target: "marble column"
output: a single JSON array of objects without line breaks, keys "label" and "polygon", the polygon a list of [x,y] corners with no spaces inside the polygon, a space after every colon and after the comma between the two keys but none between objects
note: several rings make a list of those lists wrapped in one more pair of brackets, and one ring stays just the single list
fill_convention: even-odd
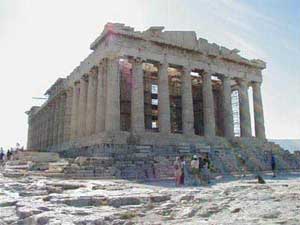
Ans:
[{"label": "marble column", "polygon": [[51,147],[53,144],[53,131],[54,123],[53,125],[54,120],[53,120],[55,112],[55,107],[53,99],[48,103],[49,110],[49,114],[48,121],[49,125],[48,130],[48,147]]},{"label": "marble column", "polygon": [[193,104],[191,76],[190,73],[191,73],[191,69],[186,67],[184,67],[182,71],[181,80],[181,88],[182,108],[182,124],[183,134],[185,134],[189,135],[194,134],[194,117]]},{"label": "marble column", "polygon": [[86,135],[89,136],[95,133],[96,123],[96,108],[97,88],[97,80],[98,70],[95,66],[90,72],[89,76],[88,77],[88,82],[87,99],[86,126]]},{"label": "marble column", "polygon": [[71,135],[71,129],[72,111],[73,93],[73,88],[71,87],[66,90],[66,103],[65,107],[64,122],[64,133],[63,142],[67,142],[70,141]]},{"label": "marble column", "polygon": [[230,77],[226,76],[223,76],[222,79],[222,90],[221,88],[223,101],[222,103],[223,111],[223,119],[224,125],[223,123],[224,129],[224,137],[228,139],[232,139],[234,137],[233,126],[233,115],[232,110],[231,91],[231,81]]},{"label": "marble column", "polygon": [[32,147],[32,136],[33,132],[32,127],[32,120],[30,115],[29,114],[28,121],[28,127],[27,142],[27,149],[31,149]]},{"label": "marble column", "polygon": [[264,139],[266,138],[265,132],[264,119],[263,106],[262,102],[261,89],[261,83],[259,82],[254,82],[252,83],[253,97],[254,116],[255,124],[255,134],[257,138]]},{"label": "marble column", "polygon": [[170,116],[170,104],[168,74],[168,63],[165,61],[158,66],[158,117],[159,131],[163,133],[170,133],[171,131]]},{"label": "marble column", "polygon": [[106,105],[105,110],[106,108],[105,119],[105,130],[109,132],[116,131],[120,131],[120,76],[119,59],[117,58],[109,58],[106,62],[106,69],[107,73],[106,82],[107,87],[106,90]]},{"label": "marble column", "polygon": [[44,113],[46,113],[45,117],[46,123],[46,142],[45,144],[46,148],[49,147],[49,130],[50,126],[49,119],[50,114],[49,110],[49,106],[48,104],[44,107],[46,107],[46,112]]},{"label": "marble column", "polygon": [[250,111],[248,93],[248,81],[241,79],[239,81],[238,79],[239,85],[239,93],[240,113],[240,118],[241,136],[244,137],[251,137],[252,135],[251,126]]},{"label": "marble column", "polygon": [[58,128],[58,144],[59,144],[63,143],[64,139],[64,117],[65,111],[66,97],[66,93],[64,93],[60,96],[59,107],[59,111]]},{"label": "marble column", "polygon": [[78,118],[78,127],[77,127],[79,134],[78,136],[80,137],[84,137],[86,134],[86,124],[87,100],[87,88],[88,84],[87,75],[83,75],[80,80],[80,87],[79,104],[79,108],[78,113],[79,111]]},{"label": "marble column", "polygon": [[134,59],[132,62],[132,82],[131,103],[131,131],[134,133],[141,133],[145,131],[144,107],[144,79],[143,63],[141,59]]},{"label": "marble column", "polygon": [[58,123],[59,119],[59,99],[60,98],[56,97],[55,101],[54,105],[55,103],[54,119],[53,135],[53,144],[54,146],[58,144],[58,127],[59,121]]},{"label": "marble column", "polygon": [[80,88],[79,81],[76,81],[73,86],[72,106],[71,115],[71,132],[70,139],[73,140],[77,138],[78,136],[78,131],[77,127],[78,123],[78,112],[79,100]]},{"label": "marble column", "polygon": [[203,94],[203,108],[204,128],[204,136],[207,137],[214,137],[215,135],[215,121],[214,102],[213,93],[212,89],[211,74],[209,73],[204,72],[202,76],[203,83],[202,92],[203,90],[202,96]]},{"label": "marble column", "polygon": [[43,146],[41,147],[46,148],[47,146],[47,125],[48,127],[47,120],[47,109],[45,106],[43,109]]},{"label": "marble column", "polygon": [[99,64],[98,68],[97,81],[97,88],[96,93],[97,91],[96,98],[96,123],[95,132],[98,133],[103,132],[105,129],[105,101],[106,103],[105,96],[105,85],[106,69],[104,65],[106,65],[105,61],[102,60]]}]

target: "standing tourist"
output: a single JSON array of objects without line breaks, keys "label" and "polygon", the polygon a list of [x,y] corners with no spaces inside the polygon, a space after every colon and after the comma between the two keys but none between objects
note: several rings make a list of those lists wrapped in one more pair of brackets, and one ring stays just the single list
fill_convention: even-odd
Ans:
[{"label": "standing tourist", "polygon": [[209,175],[210,162],[209,158],[208,153],[207,153],[203,160],[204,164],[202,170],[203,178],[203,182],[204,180],[205,184],[209,184],[210,182],[210,173]]},{"label": "standing tourist", "polygon": [[271,166],[273,174],[273,177],[276,177],[275,168],[276,170],[276,162],[275,157],[271,151]]},{"label": "standing tourist", "polygon": [[174,169],[175,181],[175,185],[178,186],[180,185],[181,181],[181,176],[182,172],[181,167],[181,162],[179,157],[176,157],[176,159],[174,163]]},{"label": "standing tourist", "polygon": [[10,160],[11,158],[11,154],[10,150],[7,150],[6,156],[7,160]]},{"label": "standing tourist", "polygon": [[193,176],[193,183],[192,181],[193,186],[198,186],[199,184],[200,177],[199,176],[200,172],[199,171],[199,160],[197,156],[198,155],[194,155],[191,161],[191,168]]},{"label": "standing tourist", "polygon": [[0,150],[0,162],[1,164],[4,160],[4,152],[2,148]]},{"label": "standing tourist", "polygon": [[185,173],[186,167],[185,169],[186,165],[185,161],[184,156],[182,156],[180,157],[181,165],[181,171],[180,184],[183,185],[185,184],[184,180],[185,182]]}]

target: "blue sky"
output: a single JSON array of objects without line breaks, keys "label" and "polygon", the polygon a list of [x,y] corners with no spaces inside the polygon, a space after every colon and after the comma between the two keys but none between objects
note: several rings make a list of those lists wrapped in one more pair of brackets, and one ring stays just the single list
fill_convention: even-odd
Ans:
[{"label": "blue sky", "polygon": [[90,53],[89,44],[100,34],[106,22],[121,22],[134,27],[138,30],[143,30],[154,25],[163,25],[169,30],[195,30],[198,36],[229,48],[237,48],[241,50],[241,55],[250,58],[259,58],[267,61],[267,68],[264,72],[263,95],[267,136],[271,138],[300,138],[300,77],[299,73],[300,57],[300,1],[296,0],[171,0],[112,0],[108,1],[94,0],[79,1],[65,0],[53,0],[49,1],[37,0],[0,0],[0,74],[1,78],[0,95],[1,108],[0,113],[0,145],[6,148],[18,142],[25,146],[27,131],[27,118],[24,112],[34,105],[43,103],[39,100],[33,100],[32,97],[41,97],[48,87],[59,77],[65,77]]}]

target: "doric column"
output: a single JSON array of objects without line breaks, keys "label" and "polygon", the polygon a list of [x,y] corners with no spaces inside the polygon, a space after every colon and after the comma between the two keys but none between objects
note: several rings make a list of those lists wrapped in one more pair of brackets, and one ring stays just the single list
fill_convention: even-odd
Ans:
[{"label": "doric column", "polygon": [[89,136],[95,133],[96,121],[96,108],[97,88],[97,78],[98,72],[96,67],[93,67],[88,77],[88,82],[87,101],[87,110],[86,115],[87,113],[86,120],[86,135]]},{"label": "doric column", "polygon": [[87,89],[88,83],[87,76],[85,75],[83,75],[80,80],[80,86],[79,105],[79,110],[78,121],[79,119],[77,130],[78,128],[79,133],[78,137],[84,137],[86,134],[86,123],[87,99]]},{"label": "doric column", "polygon": [[239,81],[238,79],[239,85],[239,93],[240,113],[240,118],[241,136],[244,137],[251,137],[252,134],[251,127],[250,111],[248,93],[248,81],[241,79]]},{"label": "doric column", "polygon": [[65,107],[64,122],[64,138],[63,142],[67,142],[70,141],[71,135],[71,127],[72,113],[73,95],[73,88],[71,87],[66,90],[66,103]]},{"label": "doric column", "polygon": [[158,68],[158,115],[159,131],[163,133],[170,133],[171,131],[170,118],[170,104],[169,93],[168,72],[168,63],[165,61],[159,65]]},{"label": "doric column", "polygon": [[41,129],[40,124],[40,115],[38,111],[37,118],[37,148],[40,149],[41,145],[41,132],[40,127]]},{"label": "doric column", "polygon": [[60,97],[59,106],[59,110],[58,127],[58,144],[59,144],[63,143],[64,139],[64,119],[65,109],[66,99],[66,95],[64,92]]},{"label": "doric column", "polygon": [[30,114],[28,117],[28,127],[27,142],[27,149],[31,149],[32,147],[32,136],[33,132],[32,125],[32,120]]},{"label": "doric column", "polygon": [[45,106],[43,109],[42,117],[43,117],[43,141],[42,147],[45,148],[47,147],[47,124],[48,126],[47,119],[47,110]]},{"label": "doric column", "polygon": [[48,104],[45,106],[46,110],[45,108],[45,113],[46,129],[46,138],[45,147],[47,148],[49,145],[49,127],[50,129],[49,125],[50,127],[49,120],[49,115],[50,117],[49,108],[49,104]]},{"label": "doric column", "polygon": [[71,121],[71,133],[70,137],[72,141],[78,137],[78,131],[77,127],[78,123],[78,111],[79,102],[80,86],[78,81],[76,81],[73,86],[72,106]]},{"label": "doric column", "polygon": [[54,120],[53,137],[53,145],[57,145],[58,143],[58,133],[59,125],[58,127],[59,123],[59,103],[60,105],[59,100],[60,100],[59,97],[56,97],[55,101],[54,105],[55,103],[55,109]]},{"label": "doric column", "polygon": [[143,67],[143,63],[141,59],[136,59],[132,61],[132,82],[131,103],[131,131],[134,133],[140,133],[145,131],[144,107],[144,84],[143,80],[144,74]]},{"label": "doric column", "polygon": [[96,105],[96,126],[95,131],[96,133],[103,132],[105,128],[105,85],[106,69],[105,65],[106,65],[105,61],[102,60],[99,64],[98,68],[97,83]]},{"label": "doric column", "polygon": [[259,82],[254,82],[252,83],[253,97],[254,117],[255,123],[255,134],[257,138],[265,139],[266,137],[265,133],[264,118],[263,108],[261,92],[261,83]]},{"label": "doric column", "polygon": [[203,89],[202,87],[203,94],[202,92],[203,98],[203,106],[204,126],[204,136],[209,137],[214,137],[215,135],[215,121],[214,102],[213,93],[212,89],[211,74],[209,73],[204,72],[202,77],[203,79]]},{"label": "doric column", "polygon": [[53,121],[54,123],[53,117],[54,119],[55,109],[54,102],[55,101],[51,100],[50,101],[48,104],[49,109],[48,124],[48,147],[52,146],[53,144],[53,130],[54,126]]},{"label": "doric column", "polygon": [[120,75],[119,62],[118,58],[110,58],[106,60],[106,70],[107,72],[106,77],[107,75],[106,83],[107,87],[106,88],[106,105],[105,110],[106,108],[105,121],[105,127],[106,131],[120,131]]},{"label": "doric column", "polygon": [[194,119],[193,102],[192,93],[191,74],[190,76],[191,69],[186,67],[184,67],[182,72],[181,87],[182,107],[182,124],[183,134],[194,134]]},{"label": "doric column", "polygon": [[223,109],[224,135],[227,139],[230,139],[234,137],[233,128],[233,116],[232,111],[231,92],[231,81],[230,77],[226,76],[223,76],[222,79],[222,96],[223,100],[222,105]]}]

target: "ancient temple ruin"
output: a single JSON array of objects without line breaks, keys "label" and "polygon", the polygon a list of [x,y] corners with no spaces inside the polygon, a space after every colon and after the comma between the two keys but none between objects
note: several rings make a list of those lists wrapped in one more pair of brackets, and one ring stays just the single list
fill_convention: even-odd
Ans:
[{"label": "ancient temple ruin", "polygon": [[[261,90],[262,70],[266,68],[266,63],[258,59],[249,60],[238,55],[239,50],[227,48],[197,37],[194,31],[164,31],[164,27],[152,27],[142,32],[133,30],[134,28],[117,23],[108,23],[101,34],[90,46],[92,52],[72,73],[65,78],[59,78],[46,92],[48,99],[41,107],[34,106],[27,113],[29,117],[28,142],[27,149],[37,149],[43,151],[58,152],[62,157],[74,159],[80,157],[63,170],[69,175],[134,178],[168,177],[173,176],[172,168],[174,157],[180,155],[209,154],[215,173],[223,173],[239,171],[242,166],[238,159],[243,157],[249,170],[269,170],[271,152],[277,155],[278,167],[285,169],[300,168],[299,157],[284,150],[277,145],[266,140]],[[250,98],[253,98],[253,107],[250,106]],[[251,119],[255,120],[252,132]],[[82,157],[87,157],[85,162]],[[253,108],[253,114],[249,111]]]},{"label": "ancient temple ruin", "polygon": [[79,64],[67,78],[59,78],[46,92],[48,99],[41,107],[33,106],[29,112],[28,149],[43,149],[66,146],[79,145],[85,146],[104,143],[124,144],[133,141],[140,144],[164,144],[180,142],[195,143],[203,138],[223,137],[229,140],[234,137],[232,103],[232,91],[238,91],[239,107],[240,138],[252,136],[248,90],[252,86],[253,93],[255,130],[256,138],[265,139],[264,117],[261,93],[262,71],[267,66],[264,62],[257,59],[249,60],[239,56],[237,49],[231,50],[227,48],[197,37],[194,31],[164,31],[164,27],[151,27],[142,33],[122,24],[108,23],[101,34],[90,46],[92,53]]}]

